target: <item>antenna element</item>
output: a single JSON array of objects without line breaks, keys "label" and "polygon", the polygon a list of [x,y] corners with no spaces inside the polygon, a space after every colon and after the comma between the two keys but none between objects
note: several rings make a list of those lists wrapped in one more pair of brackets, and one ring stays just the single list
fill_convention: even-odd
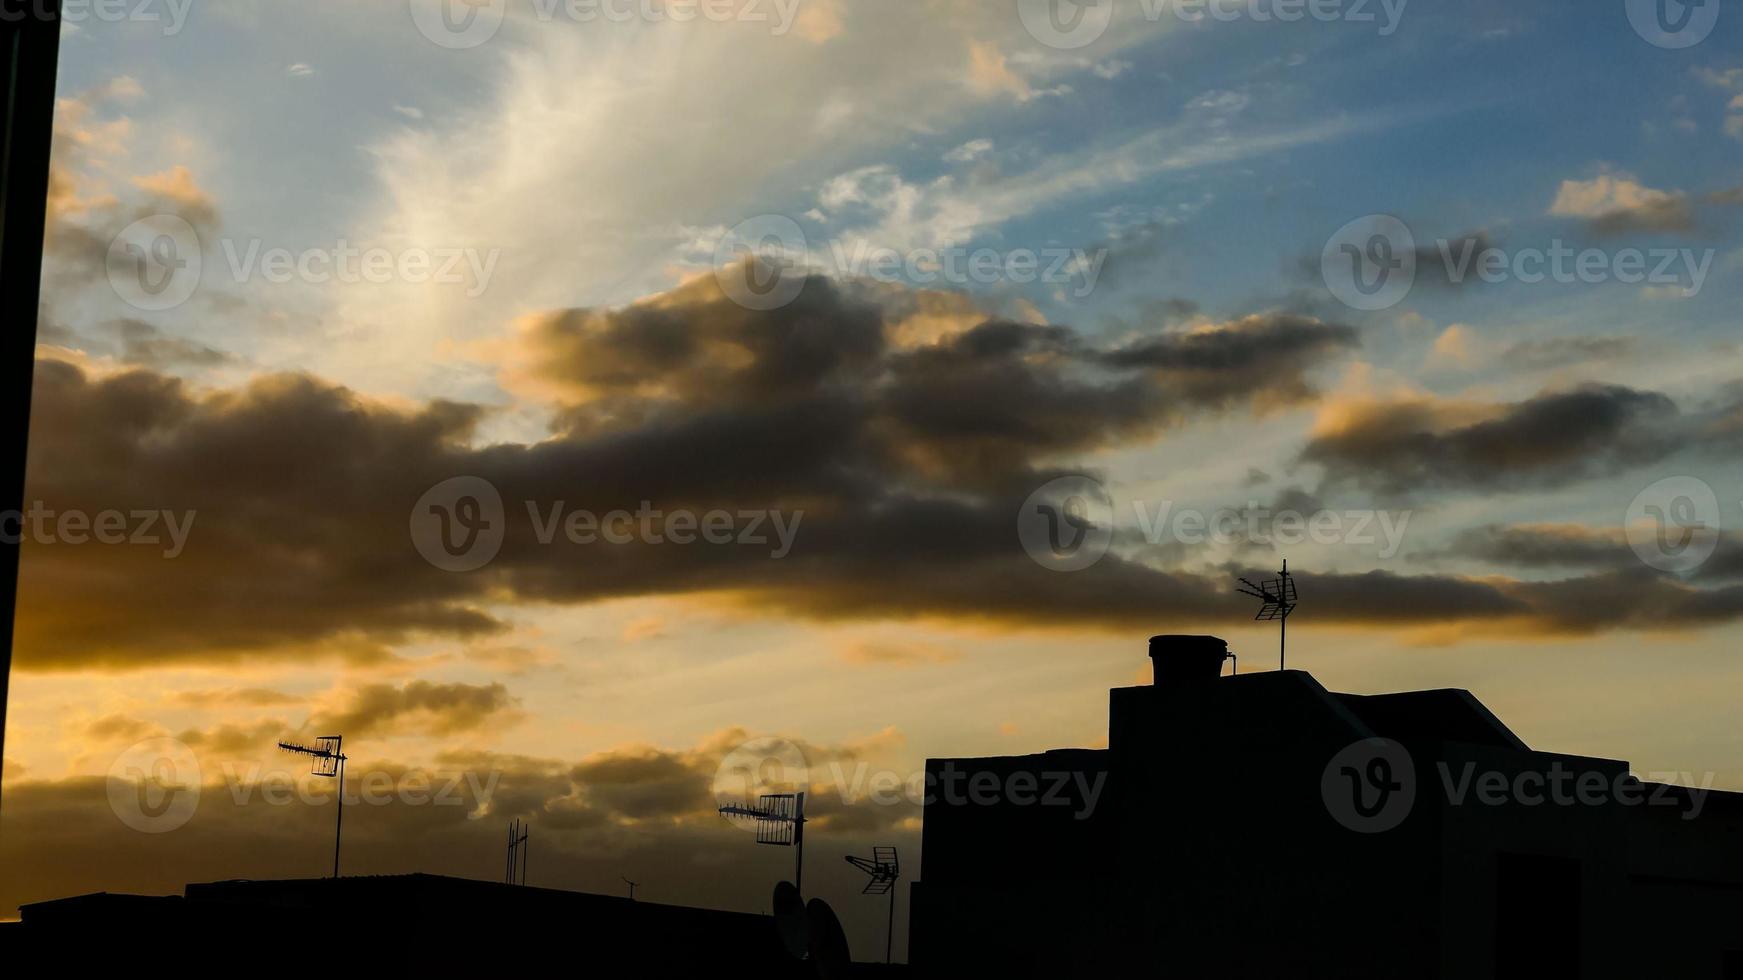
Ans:
[{"label": "antenna element", "polygon": [[1297,604],[1297,591],[1285,559],[1277,579],[1266,580],[1263,584],[1256,584],[1244,578],[1239,579],[1243,587],[1237,589],[1240,593],[1262,600],[1264,604],[1255,617],[1255,621],[1278,621],[1280,630],[1280,653],[1279,670],[1285,669],[1286,659],[1286,620]]},{"label": "antenna element", "polygon": [[528,856],[530,849],[528,826],[517,820],[511,822],[508,832],[508,840],[506,848],[505,883],[521,885],[525,885]]},{"label": "antenna element", "polygon": [[778,846],[791,846],[795,848],[795,889],[802,888],[804,804],[806,793],[765,794],[759,797],[759,807],[732,805],[719,807],[721,815],[748,817],[756,820],[756,843]]},{"label": "antenna element", "polygon": [[899,856],[896,846],[874,846],[874,856],[869,859],[852,856],[845,857],[848,862],[868,874],[870,878],[861,894],[890,896],[889,921],[886,938],[886,963],[892,963],[893,935],[893,924],[897,897],[895,885],[900,876]]},{"label": "antenna element", "polygon": [[280,749],[291,753],[312,756],[311,775],[337,779],[335,843],[333,874],[334,879],[339,877],[339,862],[343,807],[343,774],[346,757],[341,751],[342,736],[319,736],[314,747],[283,741],[276,743]]}]

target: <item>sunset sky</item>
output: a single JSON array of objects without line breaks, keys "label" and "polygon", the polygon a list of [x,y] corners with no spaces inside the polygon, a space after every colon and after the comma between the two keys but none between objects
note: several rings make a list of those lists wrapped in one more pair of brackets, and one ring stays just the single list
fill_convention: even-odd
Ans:
[{"label": "sunset sky", "polygon": [[[918,858],[918,807],[865,801],[872,773],[910,779],[927,758],[1105,745],[1107,689],[1147,681],[1150,633],[1212,632],[1230,639],[1245,671],[1275,667],[1276,636],[1232,586],[1288,558],[1301,590],[1289,661],[1337,691],[1469,688],[1535,748],[1631,760],[1635,769],[1743,790],[1743,737],[1735,724],[1743,616],[1743,12],[1728,9],[1702,43],[1670,48],[1635,30],[1622,3],[1363,4],[1372,20],[1215,18],[1117,0],[1103,34],[1062,47],[1012,0],[739,0],[734,20],[577,19],[558,6],[513,0],[491,36],[442,37],[422,1],[193,4],[152,0],[160,20],[68,24],[63,39],[27,498],[52,511],[167,513],[186,530],[180,548],[26,536],[5,756],[0,908],[90,890],[176,892],[185,881],[325,873],[331,803],[269,804],[249,790],[278,772],[314,784],[273,742],[341,732],[356,777],[473,776],[459,806],[390,802],[346,811],[346,872],[498,875],[507,821],[531,822],[533,883],[617,893],[626,874],[648,899],[758,910],[787,860],[716,816],[715,773],[736,746],[763,735],[790,740],[812,768],[816,884],[869,945],[882,917],[839,856],[893,841]],[[197,757],[203,793],[192,819],[162,834],[130,829],[111,807],[105,781],[132,745],[167,735]],[[490,561],[459,572],[426,561],[412,531],[426,493],[454,477],[477,477],[501,495],[507,535]],[[1076,474],[1104,488],[1108,553],[1075,572],[1031,559],[1018,523],[1032,494]],[[734,542],[541,543],[535,514],[637,510],[732,515]],[[138,219],[194,233],[198,282],[172,307],[116,284]],[[1340,241],[1370,244],[1399,221],[1414,239],[1415,286],[1382,309],[1333,287]],[[759,310],[738,301],[733,229],[799,231],[791,303]],[[1152,518],[1164,512],[1336,514],[1337,541],[1205,540]],[[1704,536],[1704,562],[1650,561],[1655,505]],[[323,273],[344,249],[391,257],[382,281]],[[995,255],[1006,273],[933,275],[930,259]],[[1590,276],[1533,276],[1530,255],[1591,257]],[[764,544],[736,540],[750,512],[770,514]],[[1009,274],[1011,256],[1038,256],[1036,276]]]}]

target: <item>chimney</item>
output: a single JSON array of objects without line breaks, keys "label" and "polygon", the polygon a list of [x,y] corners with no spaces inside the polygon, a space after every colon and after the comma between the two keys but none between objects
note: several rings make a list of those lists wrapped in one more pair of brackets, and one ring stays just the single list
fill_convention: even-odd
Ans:
[{"label": "chimney", "polygon": [[1226,641],[1218,637],[1205,635],[1158,635],[1149,639],[1149,656],[1153,661],[1154,682],[1157,686],[1184,681],[1215,679],[1221,675],[1223,661],[1230,656]]}]

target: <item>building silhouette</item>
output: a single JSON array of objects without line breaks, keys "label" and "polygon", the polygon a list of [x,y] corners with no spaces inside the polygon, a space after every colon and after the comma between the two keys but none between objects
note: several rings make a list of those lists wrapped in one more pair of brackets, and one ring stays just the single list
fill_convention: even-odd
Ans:
[{"label": "building silhouette", "polygon": [[1109,746],[1012,757],[928,760],[922,880],[912,885],[910,961],[920,975],[1127,976],[1136,965],[1162,976],[1217,977],[1484,978],[1743,977],[1743,794],[1695,792],[1633,779],[1625,762],[1531,750],[1467,691],[1438,690],[1371,696],[1333,693],[1300,670],[1220,676],[1227,645],[1214,637],[1164,637],[1151,640],[1155,684],[1111,690]]},{"label": "building silhouette", "polygon": [[[181,895],[149,896],[100,893],[23,905],[18,923],[0,931],[0,950],[73,952],[83,961],[133,960],[204,966],[203,972],[254,972],[261,958],[296,957],[310,948],[339,950],[359,964],[439,966],[448,971],[469,967],[521,973],[545,962],[564,972],[620,970],[631,976],[704,976],[728,964],[771,978],[810,978],[816,974],[787,954],[770,916],[662,904],[611,896],[425,874],[277,880],[240,880],[188,884]],[[236,960],[227,971],[214,955],[216,951],[250,957]],[[91,943],[94,936],[114,943]]]}]

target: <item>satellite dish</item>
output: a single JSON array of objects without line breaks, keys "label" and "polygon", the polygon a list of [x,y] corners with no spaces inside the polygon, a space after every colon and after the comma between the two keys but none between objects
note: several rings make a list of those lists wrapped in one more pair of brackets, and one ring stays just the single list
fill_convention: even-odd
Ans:
[{"label": "satellite dish", "polygon": [[831,907],[821,899],[813,899],[806,905],[806,916],[809,923],[810,957],[814,964],[816,975],[823,980],[845,980],[850,976],[851,958],[844,930]]},{"label": "satellite dish", "polygon": [[771,906],[778,933],[787,952],[796,959],[807,959],[810,949],[807,911],[799,891],[791,882],[781,881],[775,887]]}]

